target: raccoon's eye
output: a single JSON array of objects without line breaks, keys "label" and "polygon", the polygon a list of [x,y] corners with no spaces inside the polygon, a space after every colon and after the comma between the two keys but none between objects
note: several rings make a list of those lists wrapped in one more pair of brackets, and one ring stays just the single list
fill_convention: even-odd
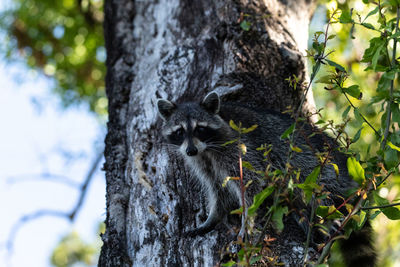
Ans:
[{"label": "raccoon's eye", "polygon": [[194,135],[202,141],[212,141],[213,137],[215,136],[215,132],[211,128],[200,126],[199,126],[195,128]]},{"label": "raccoon's eye", "polygon": [[181,128],[180,128],[173,133],[178,137],[182,137],[184,134],[184,130]]},{"label": "raccoon's eye", "polygon": [[184,139],[185,131],[181,128],[178,129],[168,136],[169,142],[176,145],[181,145]]},{"label": "raccoon's eye", "polygon": [[204,133],[206,131],[206,127],[200,126],[199,125],[196,129],[198,133]]}]

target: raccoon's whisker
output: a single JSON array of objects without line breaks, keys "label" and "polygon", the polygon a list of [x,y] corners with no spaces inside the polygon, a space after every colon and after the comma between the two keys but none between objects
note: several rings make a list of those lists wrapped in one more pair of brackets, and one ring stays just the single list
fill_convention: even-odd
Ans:
[{"label": "raccoon's whisker", "polygon": [[168,144],[170,143],[167,144],[163,144],[168,147],[179,148],[180,146],[173,144]]},{"label": "raccoon's whisker", "polygon": [[211,151],[214,153],[219,153],[217,154],[223,155],[223,151],[219,151],[215,149],[208,147],[207,146],[206,150]]},{"label": "raccoon's whisker", "polygon": [[209,140],[212,140],[210,139],[208,140],[205,140],[204,143],[218,145],[222,145],[226,143],[227,142],[221,141],[215,141],[209,142]]},{"label": "raccoon's whisker", "polygon": [[224,151],[220,148],[222,147],[210,145],[207,145],[207,149],[211,149],[217,152],[223,153],[222,152]]}]

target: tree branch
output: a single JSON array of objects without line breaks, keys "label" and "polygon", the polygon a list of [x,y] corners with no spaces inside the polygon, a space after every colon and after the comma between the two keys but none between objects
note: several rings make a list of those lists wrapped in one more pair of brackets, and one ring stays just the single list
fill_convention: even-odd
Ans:
[{"label": "tree branch", "polygon": [[26,223],[34,220],[47,216],[64,218],[72,222],[81,208],[86,195],[88,187],[97,169],[100,162],[103,157],[103,148],[97,155],[89,170],[83,183],[80,187],[80,193],[79,198],[76,205],[70,212],[66,212],[55,210],[47,209],[39,210],[35,212],[28,214],[24,215],[15,223],[10,231],[7,241],[0,246],[0,248],[4,246],[11,256],[13,249],[15,237],[22,226],[23,227]]}]

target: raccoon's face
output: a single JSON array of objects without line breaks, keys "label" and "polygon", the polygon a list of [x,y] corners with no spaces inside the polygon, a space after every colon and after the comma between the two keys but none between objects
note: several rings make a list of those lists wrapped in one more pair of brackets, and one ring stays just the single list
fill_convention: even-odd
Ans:
[{"label": "raccoon's face", "polygon": [[[186,103],[178,105],[164,99],[160,99],[157,103],[159,114],[164,121],[163,134],[169,143],[176,146],[184,156],[195,156],[207,150],[216,150],[221,147],[220,145],[225,142],[227,125],[218,115],[220,104],[219,96],[213,92],[206,96],[201,103]],[[228,130],[230,129],[228,125]]]}]

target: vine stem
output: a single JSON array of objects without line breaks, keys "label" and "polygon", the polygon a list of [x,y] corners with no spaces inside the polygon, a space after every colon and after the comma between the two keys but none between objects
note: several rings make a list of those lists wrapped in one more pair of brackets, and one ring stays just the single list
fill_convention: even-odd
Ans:
[{"label": "vine stem", "polygon": [[[390,91],[390,97],[389,101],[387,105],[387,110],[386,125],[384,134],[384,138],[381,144],[381,150],[384,150],[386,146],[387,140],[389,133],[391,118],[391,106],[393,102],[393,94],[394,84],[395,76],[391,82]],[[395,65],[396,60],[396,56],[397,40],[395,37],[393,40],[393,47],[391,65],[391,69],[393,69]],[[398,4],[397,7],[397,14],[396,23],[395,34],[397,33],[399,29],[400,11],[400,7]]]},{"label": "vine stem", "polygon": [[400,166],[400,162],[399,162],[396,167],[386,175],[384,179],[382,181],[376,185],[376,189],[377,188],[386,181],[391,174],[395,172],[395,169],[396,169]]},{"label": "vine stem", "polygon": [[[329,26],[333,18],[337,11],[334,11],[328,21],[327,26],[325,30],[324,47],[321,55],[319,56],[310,78],[310,81],[301,100],[299,107],[297,111],[295,120],[294,125],[294,129],[296,129],[298,119],[300,115],[301,110],[307,95],[313,81],[316,75],[319,70],[322,60],[326,57],[325,52],[326,46],[327,46]],[[309,225],[308,229],[306,242],[304,246],[303,262],[305,267],[306,265],[308,250],[311,238],[311,234],[313,226],[314,215],[316,208],[316,203],[314,194],[313,192],[313,197],[312,201],[311,212],[309,219]],[[289,151],[288,162],[289,164],[292,154],[292,150],[289,145]],[[290,144],[292,144],[294,140],[295,133],[293,133],[290,138]],[[323,162],[325,163],[327,159]]]},{"label": "vine stem", "polygon": [[[375,133],[380,139],[381,135],[380,134],[372,125],[361,113],[359,113],[362,118],[369,126]],[[342,91],[345,96],[347,100],[354,110],[358,109],[358,108],[354,106],[354,105],[348,97],[346,93],[342,89]]]},{"label": "vine stem", "polygon": [[400,204],[400,203],[394,203],[390,204],[378,206],[374,206],[364,207],[360,208],[363,210],[378,209],[390,207],[399,206]]},{"label": "vine stem", "polygon": [[312,200],[313,204],[311,208],[311,212],[310,217],[309,226],[307,234],[306,243],[303,258],[303,262],[304,266],[307,266],[307,258],[309,245],[311,240],[311,236],[313,225],[313,221],[315,210],[316,205],[315,204],[315,199],[314,195]]},{"label": "vine stem", "polygon": [[246,220],[246,213],[245,194],[245,190],[243,180],[243,173],[242,158],[242,154],[239,147],[239,162],[240,180],[241,197],[242,205],[242,209],[243,207],[242,214],[242,223],[244,223],[243,226],[242,225],[244,231],[246,232],[245,222]]},{"label": "vine stem", "polygon": [[[241,197],[242,205],[242,225],[243,235],[246,236],[246,222],[247,218],[246,213],[245,191],[243,180],[243,172],[242,157],[242,153],[240,146],[239,148],[239,162],[240,182]],[[250,266],[250,261],[249,256],[246,250],[246,246],[244,245],[243,244],[243,248],[246,261],[247,265]],[[239,135],[239,143],[238,141],[239,147],[240,145],[240,133]],[[246,240],[242,240],[242,242],[246,242]]]}]

